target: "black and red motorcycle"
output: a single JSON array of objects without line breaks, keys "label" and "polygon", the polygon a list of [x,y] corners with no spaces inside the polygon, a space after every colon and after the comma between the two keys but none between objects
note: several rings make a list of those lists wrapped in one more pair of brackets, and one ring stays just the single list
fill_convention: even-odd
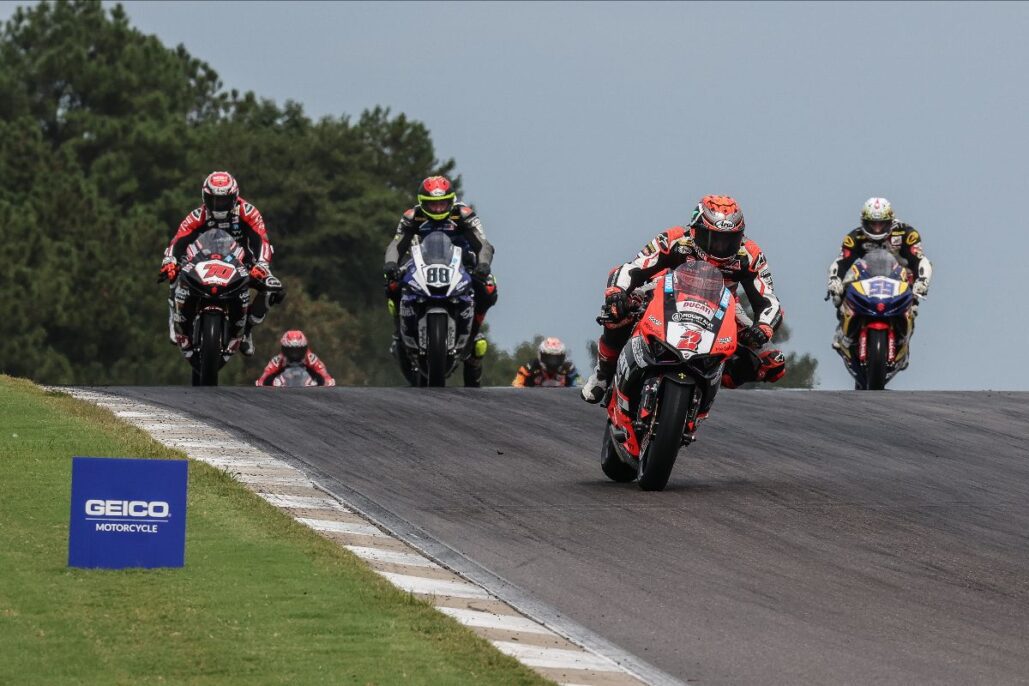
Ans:
[{"label": "black and red motorcycle", "polygon": [[[666,485],[681,447],[690,443],[699,410],[717,391],[726,361],[737,349],[736,298],[724,284],[722,273],[704,261],[690,260],[678,267],[654,278],[649,284],[633,293],[635,325],[630,339],[619,355],[615,375],[605,400],[608,416],[601,453],[601,466],[607,477],[620,482],[637,481],[642,490],[662,490]],[[609,321],[603,314],[597,321],[602,324]]]},{"label": "black and red motorcycle", "polygon": [[250,298],[251,287],[259,291],[282,290],[282,283],[273,275],[262,281],[250,278],[245,252],[229,233],[220,229],[211,229],[203,233],[188,246],[182,259],[174,296],[177,316],[180,322],[189,320],[193,323],[190,349],[183,351],[192,366],[192,381],[194,386],[217,386],[220,370],[238,349],[243,335]]}]

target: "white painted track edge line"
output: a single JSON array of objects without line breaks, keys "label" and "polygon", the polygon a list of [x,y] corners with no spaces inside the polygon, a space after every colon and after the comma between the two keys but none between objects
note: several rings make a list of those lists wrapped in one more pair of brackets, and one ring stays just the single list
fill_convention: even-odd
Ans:
[{"label": "white painted track edge line", "polygon": [[[150,400],[138,400],[103,391],[70,387],[47,387],[104,407],[114,413],[144,406],[152,413],[146,422],[142,417],[124,416],[125,420],[150,434],[155,439],[170,447],[186,451],[215,448],[239,450],[262,455],[281,462],[308,476],[315,489],[325,492],[347,511],[355,513],[389,533],[378,531],[379,536],[392,537],[410,546],[427,558],[461,577],[461,582],[436,582],[439,588],[463,589],[463,584],[482,593],[481,597],[497,599],[534,622],[575,644],[582,651],[563,650],[567,653],[584,655],[587,659],[579,661],[593,666],[579,669],[624,674],[656,686],[681,686],[687,683],[660,670],[566,617],[554,609],[534,599],[516,586],[471,560],[329,475],[264,441],[213,418],[199,419]],[[149,418],[154,416],[167,418],[167,426],[174,422],[183,422],[219,436],[214,442],[188,438],[180,431],[160,431],[162,425]],[[386,578],[407,576],[383,572],[376,572]],[[239,482],[256,494],[255,485]],[[522,660],[531,667],[550,668],[549,664],[534,665]],[[336,490],[348,493],[349,497],[341,497]],[[461,593],[458,597],[476,598]],[[440,591],[441,596],[454,594]],[[191,454],[191,459],[204,460]],[[513,646],[525,648],[514,641]],[[424,577],[409,577],[424,581]]]}]

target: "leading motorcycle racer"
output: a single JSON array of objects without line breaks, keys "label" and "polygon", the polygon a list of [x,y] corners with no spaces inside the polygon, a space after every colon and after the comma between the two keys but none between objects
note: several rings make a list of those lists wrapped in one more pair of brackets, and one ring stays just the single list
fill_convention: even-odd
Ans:
[{"label": "leading motorcycle racer", "polygon": [[[581,391],[583,399],[590,403],[599,403],[604,396],[613,376],[618,355],[631,336],[633,324],[630,308],[630,293],[663,270],[673,269],[690,259],[705,260],[723,273],[726,287],[735,292],[741,285],[756,315],[756,322],[751,322],[738,307],[737,325],[739,346],[735,355],[727,361],[720,385],[732,388],[751,381],[776,382],[785,374],[785,357],[779,349],[763,349],[783,320],[782,306],[774,292],[772,275],[764,254],[755,242],[745,237],[744,216],[736,201],[728,196],[706,195],[697,205],[688,227],[675,226],[659,234],[630,261],[610,271],[603,310],[609,319],[599,340],[598,365]],[[711,393],[700,409],[698,420],[705,418],[715,395]]]}]

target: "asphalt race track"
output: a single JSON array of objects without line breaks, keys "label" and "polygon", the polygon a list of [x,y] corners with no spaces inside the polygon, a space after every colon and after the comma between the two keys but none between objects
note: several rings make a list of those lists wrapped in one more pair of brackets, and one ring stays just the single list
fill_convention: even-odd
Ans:
[{"label": "asphalt race track", "polygon": [[604,412],[580,401],[573,390],[529,389],[419,389],[121,388],[108,390],[181,410],[246,433],[372,501],[616,644],[680,679],[703,684],[973,684],[1029,683],[1029,393],[968,393],[723,391],[696,444],[681,453],[667,491],[653,494],[610,482],[601,474],[598,455]]}]

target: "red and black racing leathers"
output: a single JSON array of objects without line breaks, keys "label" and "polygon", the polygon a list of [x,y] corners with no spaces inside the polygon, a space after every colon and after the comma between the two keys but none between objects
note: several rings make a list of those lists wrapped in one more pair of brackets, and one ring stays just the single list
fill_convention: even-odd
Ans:
[{"label": "red and black racing leathers", "polygon": [[[756,315],[754,326],[761,328],[766,340],[771,338],[782,322],[783,316],[781,305],[774,291],[772,274],[764,254],[754,241],[744,238],[737,256],[728,262],[709,259],[695,247],[690,229],[676,225],[658,235],[640,251],[634,259],[612,270],[608,280],[608,289],[617,288],[630,292],[664,270],[676,268],[690,258],[705,259],[723,274],[726,286],[734,292],[741,286]],[[721,384],[731,387],[757,380],[775,382],[785,374],[785,358],[779,350],[752,351],[742,344],[727,363]],[[617,357],[632,333],[631,318],[614,324],[607,324],[598,344],[599,371],[608,378],[612,377]],[[738,326],[749,326],[749,322],[737,317]]]},{"label": "red and black racing leathers", "polygon": [[[302,362],[304,366],[319,385],[324,386],[335,386],[336,382],[329,373],[324,363],[313,352],[308,351]],[[255,385],[260,386],[271,386],[277,376],[287,369],[290,363],[281,352],[271,358]]]},{"label": "red and black racing leathers", "polygon": [[[263,218],[258,209],[240,196],[234,210],[223,220],[213,219],[203,205],[190,212],[182,221],[164,253],[165,262],[173,261],[178,264],[189,246],[204,232],[211,229],[221,229],[229,233],[246,253],[248,269],[258,265],[265,274],[270,274],[270,265],[274,250],[268,238]],[[189,347],[192,335],[193,312],[189,311],[190,302],[184,289],[177,289],[173,278],[169,301],[173,338],[184,350]],[[240,296],[245,299],[248,313],[247,330],[264,320],[268,310],[269,300],[266,294],[251,300],[248,290]]]}]

